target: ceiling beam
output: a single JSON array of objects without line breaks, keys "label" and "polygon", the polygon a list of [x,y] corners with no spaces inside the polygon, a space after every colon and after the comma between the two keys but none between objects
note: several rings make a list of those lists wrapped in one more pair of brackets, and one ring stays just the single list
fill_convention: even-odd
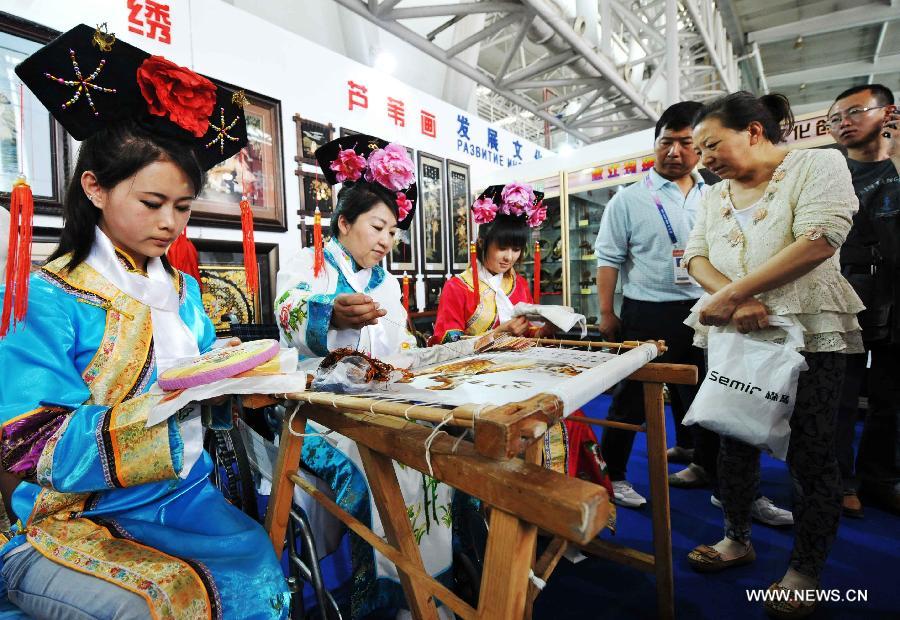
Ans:
[{"label": "ceiling beam", "polygon": [[560,15],[558,11],[545,0],[522,0],[524,4],[532,8],[541,18],[548,25],[574,50],[578,52],[584,59],[588,63],[610,82],[626,97],[631,101],[638,110],[649,118],[655,121],[659,118],[659,114],[649,104],[645,97],[641,96],[637,90],[618,73],[614,64],[609,58],[602,55],[589,44],[585,39],[575,32],[569,23]]},{"label": "ceiling beam", "polygon": [[517,3],[507,2],[475,2],[473,3],[466,3],[397,8],[389,11],[380,11],[379,17],[390,19],[407,19],[437,17],[451,15],[465,15],[479,13],[491,13],[495,12],[516,13],[524,11],[524,7]]},{"label": "ceiling beam", "polygon": [[853,8],[805,18],[800,20],[748,33],[747,38],[750,43],[756,42],[761,45],[786,40],[793,40],[800,36],[806,37],[860,27],[878,24],[889,21],[900,19],[900,7],[873,3]]},{"label": "ceiling beam", "polygon": [[520,23],[519,30],[500,67],[495,77],[495,85],[499,85],[503,79],[523,42],[534,16],[529,16]]},{"label": "ceiling beam", "polygon": [[769,88],[779,88],[804,84],[853,78],[863,76],[900,71],[900,54],[881,56],[874,62],[861,61],[822,66],[792,72],[770,75],[767,78]]},{"label": "ceiling beam", "polygon": [[[700,36],[706,48],[706,52],[719,74],[721,82],[728,91],[735,91],[739,89],[732,79],[720,53],[724,52],[713,38],[719,39],[718,43],[722,43],[726,40],[724,36],[724,26],[721,33],[717,33],[713,24],[714,32],[710,32],[706,27],[709,20],[704,20],[700,12],[702,8],[697,6],[694,0],[682,0],[682,4],[690,16],[696,31]],[[706,7],[709,14],[709,7]],[[718,23],[722,23],[720,18]]]},{"label": "ceiling beam", "polygon": [[501,86],[505,86],[513,83],[520,82],[565,65],[575,59],[577,55],[573,50],[566,50],[560,53],[551,55],[535,61],[523,68],[501,78]]},{"label": "ceiling beam", "polygon": [[463,62],[458,58],[448,56],[447,52],[427,39],[396,22],[379,17],[369,11],[367,2],[360,0],[334,0],[339,4],[359,16],[373,23],[411,45],[479,84],[503,96],[514,104],[580,140],[587,143],[592,141],[591,137],[584,133],[567,125],[557,117],[537,108],[534,102],[512,91],[497,88],[490,77],[481,71]]},{"label": "ceiling beam", "polygon": [[525,81],[506,84],[506,88],[517,90],[525,90],[549,88],[557,88],[573,86],[594,85],[595,87],[604,80],[600,75],[595,77],[563,78]]},{"label": "ceiling beam", "polygon": [[552,107],[556,105],[587,94],[599,88],[596,84],[579,89],[573,90],[565,94],[556,96],[537,105],[537,108],[543,110]]},{"label": "ceiling beam", "polygon": [[630,105],[617,105],[617,106],[594,112],[583,116],[575,120],[571,125],[575,127],[578,127],[608,116],[621,112],[625,112],[630,109]]},{"label": "ceiling beam", "polygon": [[[889,22],[884,22],[881,27],[880,30],[873,54],[872,62],[877,63],[879,59],[885,38]],[[868,76],[867,83],[870,84],[874,83],[874,73]]]},{"label": "ceiling beam", "polygon": [[[375,8],[372,14],[379,15],[389,11],[402,0],[382,0]],[[369,0],[369,6],[371,10],[371,6],[374,2],[374,0]]]},{"label": "ceiling beam", "polygon": [[468,49],[477,43],[502,30],[520,19],[517,14],[510,14],[500,19],[496,20],[482,30],[459,42],[446,50],[446,53],[449,57],[453,57],[462,52]]}]

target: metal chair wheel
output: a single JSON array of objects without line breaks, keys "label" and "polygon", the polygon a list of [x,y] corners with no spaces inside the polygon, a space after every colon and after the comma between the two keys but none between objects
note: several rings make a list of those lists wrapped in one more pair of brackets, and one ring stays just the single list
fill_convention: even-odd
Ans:
[{"label": "metal chair wheel", "polygon": [[243,442],[237,429],[233,428],[229,430],[208,430],[204,440],[204,446],[213,461],[213,469],[210,475],[213,484],[231,504],[258,522],[260,521],[253,474],[243,446]]}]

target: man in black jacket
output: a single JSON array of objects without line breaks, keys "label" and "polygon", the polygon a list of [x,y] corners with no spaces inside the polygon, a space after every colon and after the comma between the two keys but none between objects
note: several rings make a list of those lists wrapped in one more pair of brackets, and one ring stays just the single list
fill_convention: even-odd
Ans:
[{"label": "man in black jacket", "polygon": [[856,495],[858,485],[863,496],[900,513],[900,316],[898,299],[900,272],[900,121],[891,91],[880,83],[852,87],[838,95],[827,116],[833,138],[847,150],[847,160],[860,206],[852,229],[840,251],[842,270],[864,302],[866,309],[859,317],[867,350],[871,357],[868,379],[868,410],[854,475],[852,443],[860,393],[868,355],[849,356],[836,437],[836,446],[845,486],[844,511],[847,516],[862,517],[862,507]]}]

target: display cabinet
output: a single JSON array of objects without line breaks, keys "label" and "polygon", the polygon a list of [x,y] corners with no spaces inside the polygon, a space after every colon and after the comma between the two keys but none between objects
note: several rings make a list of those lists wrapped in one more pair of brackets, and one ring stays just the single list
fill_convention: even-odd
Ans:
[{"label": "display cabinet", "polygon": [[[567,287],[565,287],[563,301],[549,303],[563,303],[572,307],[587,318],[589,329],[594,329],[599,319],[599,301],[596,283],[596,257],[594,253],[594,245],[605,208],[619,189],[640,179],[653,166],[654,160],[652,153],[646,152],[567,173],[564,178],[565,196],[563,213],[564,229],[564,255]],[[621,291],[618,285],[617,297],[621,297]]]},{"label": "display cabinet", "polygon": [[547,218],[541,227],[533,231],[531,241],[526,247],[521,259],[519,272],[526,278],[533,293],[534,287],[534,273],[535,269],[534,252],[536,242],[540,244],[541,250],[540,283],[540,303],[547,305],[563,305],[565,286],[565,255],[563,233],[563,214],[565,193],[563,190],[564,172],[550,177],[529,181],[533,188],[544,193],[544,205],[547,209]]}]

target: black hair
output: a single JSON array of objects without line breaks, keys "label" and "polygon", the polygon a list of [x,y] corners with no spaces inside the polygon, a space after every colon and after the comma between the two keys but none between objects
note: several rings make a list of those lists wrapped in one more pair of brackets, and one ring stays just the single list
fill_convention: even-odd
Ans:
[{"label": "black hair", "polygon": [[331,220],[330,228],[331,234],[335,239],[339,238],[340,230],[338,224],[339,216],[343,216],[349,224],[353,224],[359,216],[370,210],[380,202],[384,202],[399,221],[399,212],[396,203],[396,194],[378,184],[361,180],[356,182],[344,182],[338,196],[337,207]]},{"label": "black hair", "polygon": [[793,128],[794,120],[789,101],[785,95],[774,93],[757,97],[748,91],[739,91],[719,98],[703,106],[694,119],[694,126],[709,117],[718,119],[723,126],[736,131],[742,131],[755,121],[762,125],[765,138],[775,145],[783,141]]},{"label": "black hair", "polygon": [[[101,187],[108,189],[133,176],[146,166],[158,161],[168,161],[179,167],[186,175],[192,184],[195,198],[201,190],[204,182],[204,171],[191,147],[183,142],[151,134],[132,121],[127,120],[114,123],[94,134],[81,143],[75,168],[66,191],[63,208],[64,222],[59,245],[48,260],[53,260],[71,252],[72,256],[67,265],[70,271],[85,260],[89,254],[95,238],[95,229],[102,213],[88,198],[81,184],[83,172],[92,171]],[[166,270],[172,272],[166,257],[161,256]]]},{"label": "black hair", "polygon": [[881,84],[867,84],[859,85],[849,88],[842,92],[835,98],[835,102],[839,100],[858,93],[868,91],[875,97],[879,104],[885,106],[894,104],[895,99],[891,90],[887,87]]},{"label": "black hair", "polygon": [[496,243],[500,247],[511,247],[523,251],[529,240],[529,228],[524,217],[503,214],[498,212],[494,220],[487,224],[480,225],[478,231],[478,240],[482,242],[477,245],[477,255],[479,262],[484,263],[487,250],[492,243]]},{"label": "black hair", "polygon": [[703,106],[700,102],[684,101],[669,106],[662,114],[656,124],[655,129],[654,139],[658,138],[664,129],[676,131],[692,127],[694,117]]}]

